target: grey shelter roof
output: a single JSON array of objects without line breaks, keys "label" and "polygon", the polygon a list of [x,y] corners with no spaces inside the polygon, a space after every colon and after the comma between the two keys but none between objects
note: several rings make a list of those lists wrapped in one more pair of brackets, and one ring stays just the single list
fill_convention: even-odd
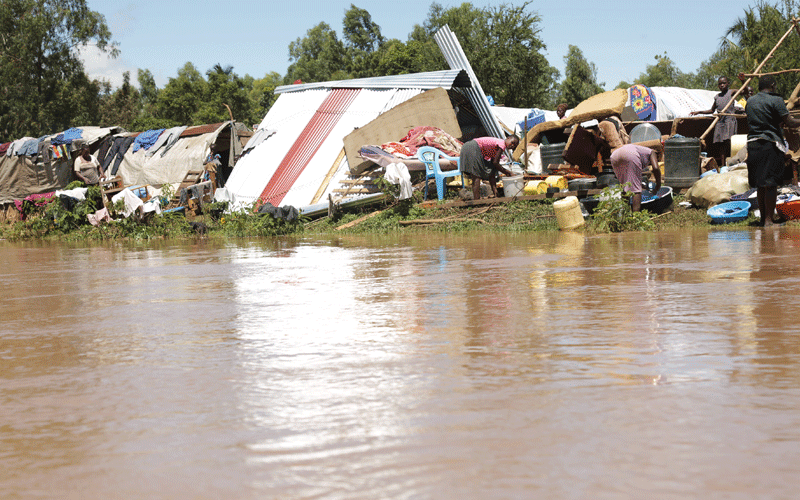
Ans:
[{"label": "grey shelter roof", "polygon": [[277,94],[324,88],[328,89],[335,88],[353,88],[378,90],[383,89],[396,89],[411,88],[428,90],[440,87],[447,89],[455,87],[471,87],[471,81],[466,71],[462,69],[452,69],[432,72],[396,75],[335,81],[286,85],[278,87],[273,91]]}]

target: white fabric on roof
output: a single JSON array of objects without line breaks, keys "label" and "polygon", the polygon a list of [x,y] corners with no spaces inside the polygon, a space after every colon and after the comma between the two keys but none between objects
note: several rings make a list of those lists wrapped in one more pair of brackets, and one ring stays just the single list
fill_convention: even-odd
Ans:
[{"label": "white fabric on roof", "polygon": [[[238,162],[226,184],[228,191],[239,202],[253,202],[260,196],[288,152],[329,93],[331,89],[316,89],[281,94],[260,125],[258,129],[274,129],[276,133],[266,139]],[[398,89],[382,90],[362,89],[338,121],[282,200],[280,205],[305,206],[310,204],[343,147],[343,139],[356,128],[364,126],[385,111],[421,93],[421,89]],[[332,192],[350,174],[345,157],[340,163],[323,196]]]},{"label": "white fabric on roof", "polygon": [[164,156],[158,154],[151,156],[146,156],[147,150],[141,149],[134,153],[131,148],[126,152],[116,175],[121,175],[125,185],[158,185],[169,183],[181,182],[190,170],[202,170],[203,162],[209,151],[209,145],[215,141],[220,132],[229,126],[229,122],[225,122],[213,132],[196,136],[184,137],[177,140]]},{"label": "white fabric on roof", "polygon": [[[690,112],[706,110],[710,109],[713,103],[714,95],[719,92],[697,89],[687,89],[676,87],[653,87],[651,88],[656,98],[657,121],[670,121],[676,118],[685,117],[689,116]],[[630,101],[626,104],[630,105]]]},{"label": "white fabric on roof", "polygon": [[259,197],[279,165],[323,101],[330,94],[330,89],[315,89],[306,91],[281,94],[260,124],[258,129],[273,129],[277,132],[271,136],[238,161],[225,186],[240,202],[251,203]]},{"label": "white fabric on roof", "polygon": [[556,111],[542,110],[538,108],[516,108],[500,106],[492,106],[491,109],[498,121],[503,125],[516,133],[521,135],[522,132],[518,126],[518,123],[523,121],[534,109],[538,109],[544,112],[544,121],[554,121],[559,119]]},{"label": "white fabric on roof", "polygon": [[112,134],[117,131],[122,130],[121,127],[116,126],[112,127],[105,127],[85,126],[83,127],[77,127],[82,129],[81,140],[88,145],[94,144],[94,143],[107,136]]}]

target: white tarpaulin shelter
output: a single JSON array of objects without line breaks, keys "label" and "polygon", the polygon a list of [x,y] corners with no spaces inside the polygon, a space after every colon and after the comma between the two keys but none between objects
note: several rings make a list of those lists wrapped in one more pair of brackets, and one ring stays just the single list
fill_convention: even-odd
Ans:
[{"label": "white tarpaulin shelter", "polygon": [[[713,103],[714,97],[718,92],[698,89],[686,89],[678,87],[652,87],[651,90],[656,99],[656,107],[657,121],[670,121],[676,118],[687,117],[693,111],[699,111],[711,109]],[[630,97],[626,104],[630,106]]]},{"label": "white tarpaulin shelter", "polygon": [[[124,185],[154,185],[158,186],[169,183],[178,183],[182,181],[190,170],[202,170],[204,161],[209,153],[209,146],[220,138],[223,144],[218,149],[228,150],[231,121],[221,123],[187,128],[169,150],[162,156],[161,154],[147,155],[148,150],[142,148],[135,152],[130,148],[125,154],[117,172],[123,179]],[[234,127],[244,130],[245,126],[239,123],[234,123]],[[219,137],[224,134],[225,138]]]},{"label": "white tarpaulin shelter", "polygon": [[463,84],[465,76],[459,69],[434,72],[285,86],[275,89],[280,95],[259,126],[259,130],[268,129],[275,131],[239,160],[225,186],[229,196],[241,203],[252,203],[259,199],[276,205],[290,205],[298,207],[309,205],[321,187],[326,185],[325,197],[350,174],[346,156],[340,155],[345,137],[356,129],[366,125],[383,113],[427,90],[442,87],[446,89]]}]

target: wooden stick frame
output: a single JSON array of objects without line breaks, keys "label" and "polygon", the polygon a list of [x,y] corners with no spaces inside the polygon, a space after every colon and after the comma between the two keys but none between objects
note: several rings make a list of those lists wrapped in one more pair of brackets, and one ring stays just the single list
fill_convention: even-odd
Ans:
[{"label": "wooden stick frame", "polygon": [[[744,76],[749,76],[746,81],[743,82],[739,89],[735,92],[733,97],[729,101],[718,113],[724,113],[736,100],[736,99],[752,80],[753,77],[756,77],[766,75],[767,73],[763,74],[759,73],[765,64],[771,59],[778,48],[793,31],[796,31],[800,37],[800,27],[797,26],[800,19],[794,17],[791,21],[792,25],[781,38],[760,64],[756,68],[752,74]],[[719,120],[719,116],[715,116],[707,130],[700,137],[702,142],[706,137],[714,128]]]}]

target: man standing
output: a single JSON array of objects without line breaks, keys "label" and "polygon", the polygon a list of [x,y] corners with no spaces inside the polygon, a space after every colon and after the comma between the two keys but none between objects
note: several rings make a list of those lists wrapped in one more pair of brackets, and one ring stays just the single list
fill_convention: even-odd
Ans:
[{"label": "man standing", "polygon": [[800,119],[791,117],[782,97],[776,93],[776,81],[774,76],[767,75],[759,78],[759,93],[748,100],[746,110],[749,129],[747,148],[748,179],[750,186],[756,188],[762,226],[770,226],[775,222],[774,217],[778,186],[782,184],[785,167],[784,157],[787,150],[781,126],[800,127]]},{"label": "man standing", "polygon": [[611,154],[612,167],[620,183],[625,186],[625,191],[632,192],[632,211],[637,212],[641,210],[642,190],[642,174],[645,168],[650,165],[656,181],[653,194],[657,194],[661,187],[661,174],[658,164],[657,154],[655,150],[635,144],[628,144],[620,147]]}]

